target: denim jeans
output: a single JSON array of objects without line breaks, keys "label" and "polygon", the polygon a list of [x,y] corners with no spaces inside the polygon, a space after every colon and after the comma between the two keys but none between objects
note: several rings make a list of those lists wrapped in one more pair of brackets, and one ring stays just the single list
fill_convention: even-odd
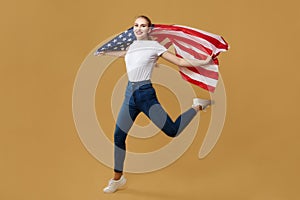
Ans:
[{"label": "denim jeans", "polygon": [[139,113],[142,112],[159,128],[167,135],[171,137],[175,137],[180,134],[183,130],[191,121],[197,113],[193,108],[188,109],[187,111],[183,113],[173,122],[172,120],[160,104],[157,98],[155,90],[152,86],[152,84],[148,79],[147,81],[135,82],[129,82],[126,89],[125,98],[118,116],[114,134],[114,172],[122,172],[126,153],[126,145],[125,141],[128,133],[134,122]]}]

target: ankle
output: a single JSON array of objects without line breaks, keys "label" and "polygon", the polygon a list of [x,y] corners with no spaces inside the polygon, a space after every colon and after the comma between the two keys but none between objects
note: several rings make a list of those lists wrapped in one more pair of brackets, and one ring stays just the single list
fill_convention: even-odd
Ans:
[{"label": "ankle", "polygon": [[197,112],[199,112],[201,110],[200,107],[201,106],[192,106],[193,109]]},{"label": "ankle", "polygon": [[115,172],[113,180],[117,180],[115,181],[119,180],[120,180],[120,179],[123,174],[124,173]]}]

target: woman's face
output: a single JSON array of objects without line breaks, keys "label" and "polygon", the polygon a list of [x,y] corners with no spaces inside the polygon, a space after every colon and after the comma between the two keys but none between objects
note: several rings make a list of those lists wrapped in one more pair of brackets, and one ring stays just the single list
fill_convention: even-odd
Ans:
[{"label": "woman's face", "polygon": [[146,19],[142,18],[137,18],[134,23],[134,33],[138,41],[139,40],[147,40],[148,38],[148,34],[149,34],[151,30],[149,26],[148,25],[148,21]]}]

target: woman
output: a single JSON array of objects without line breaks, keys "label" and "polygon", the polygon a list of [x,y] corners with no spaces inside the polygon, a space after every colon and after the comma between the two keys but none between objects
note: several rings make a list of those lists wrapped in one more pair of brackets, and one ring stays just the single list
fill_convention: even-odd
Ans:
[{"label": "woman", "polygon": [[132,43],[127,50],[127,51],[107,53],[101,52],[100,55],[106,55],[125,56],[126,69],[129,81],[127,87],[124,101],[120,111],[118,117],[114,134],[114,142],[115,146],[114,153],[114,177],[109,182],[108,186],[103,189],[104,193],[112,193],[125,184],[126,180],[123,174],[123,168],[126,151],[126,147],[125,142],[128,132],[139,113],[142,112],[168,136],[173,137],[179,135],[182,131],[191,121],[199,110],[203,110],[211,104],[211,101],[197,98],[194,99],[192,107],[178,117],[174,123],[162,107],[157,99],[155,91],[150,80],[153,68],[159,56],[170,62],[181,67],[196,66],[202,66],[208,64],[212,58],[210,56],[205,60],[189,60],[180,58],[167,51],[167,49],[156,41],[152,41],[149,37],[149,33],[151,32],[151,22],[149,18],[145,16],[138,16],[134,23],[134,33],[137,40]]}]

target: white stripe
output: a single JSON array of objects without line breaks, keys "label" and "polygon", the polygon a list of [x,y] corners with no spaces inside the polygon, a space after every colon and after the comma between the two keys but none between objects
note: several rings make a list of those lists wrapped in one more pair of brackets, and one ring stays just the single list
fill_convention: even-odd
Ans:
[{"label": "white stripe", "polygon": [[199,81],[197,82],[201,82],[207,85],[212,87],[216,87],[217,85],[218,80],[217,80],[203,76],[203,75],[195,73],[194,72],[189,70],[189,69],[181,67],[180,70],[183,73],[187,76],[194,80]]}]

